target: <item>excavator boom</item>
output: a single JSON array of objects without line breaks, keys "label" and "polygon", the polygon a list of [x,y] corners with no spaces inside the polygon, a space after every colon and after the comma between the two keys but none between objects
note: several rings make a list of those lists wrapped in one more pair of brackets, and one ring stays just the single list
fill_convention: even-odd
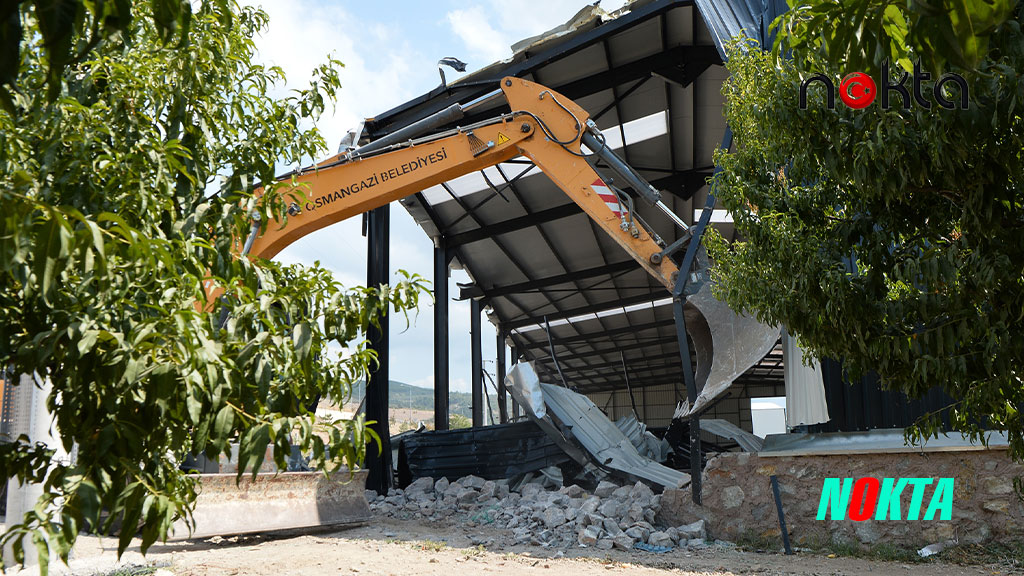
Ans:
[{"label": "excavator boom", "polygon": [[[528,158],[577,205],[671,294],[679,276],[673,255],[686,249],[691,230],[660,200],[660,193],[610,150],[586,111],[569,99],[541,85],[510,76],[500,81],[500,90],[465,105],[456,104],[377,141],[282,178],[288,219],[256,225],[240,252],[269,259],[295,241],[315,231],[463,175],[521,156]],[[301,493],[307,513],[300,518],[281,511],[294,510],[297,503],[287,499],[297,493],[289,480],[275,481],[261,476],[244,487],[233,488],[223,479],[211,478],[195,512],[196,534],[253,532],[276,528],[357,522],[368,514],[361,486],[332,482],[330,490],[318,486]],[[732,350],[740,332],[751,332],[748,326],[735,323],[735,314],[708,294],[686,312],[697,352],[698,385],[717,373],[710,367],[728,361],[724,374],[745,370],[750,358],[763,356],[763,344],[738,346],[747,355],[715,355],[713,349]],[[467,110],[503,95],[511,111],[493,119],[437,134],[429,132],[462,118]],[[635,203],[638,199],[663,212],[683,232],[677,241],[667,245],[636,213]],[[246,511],[253,502],[248,495],[257,492],[281,501],[280,517],[248,523]],[[634,191],[630,195],[599,175],[588,160],[596,156],[609,167],[618,181]],[[207,285],[207,306],[214,301],[221,289]],[[763,337],[773,345],[777,332]],[[677,323],[682,326],[683,316],[677,311]],[[711,327],[698,316],[714,320]]]},{"label": "excavator boom", "polygon": [[[670,259],[654,255],[664,251],[648,231],[633,223],[627,196],[607,185],[582,154],[582,144],[588,137],[606,158],[609,153],[585,110],[570,100],[538,84],[513,77],[501,80],[501,90],[512,111],[489,121],[418,140],[408,140],[383,148],[370,144],[371,151],[340,154],[288,177],[297,186],[291,191],[292,201],[287,223],[271,222],[254,240],[249,254],[270,259],[296,240],[312,232],[463,175],[521,156],[526,156],[667,289],[671,290],[676,268]],[[623,178],[628,182],[640,180],[631,170]],[[650,184],[633,184],[635,188]]]}]

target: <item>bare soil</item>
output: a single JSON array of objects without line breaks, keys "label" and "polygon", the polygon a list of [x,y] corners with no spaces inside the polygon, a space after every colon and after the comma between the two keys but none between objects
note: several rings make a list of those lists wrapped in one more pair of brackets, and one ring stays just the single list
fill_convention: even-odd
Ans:
[{"label": "bare soil", "polygon": [[566,551],[527,545],[512,546],[510,530],[448,522],[434,523],[378,518],[371,525],[347,530],[298,535],[249,536],[155,545],[143,560],[134,547],[117,563],[115,559],[116,541],[83,538],[72,564],[72,573],[80,575],[133,576],[145,574],[187,576],[240,575],[268,576],[371,575],[447,576],[478,574],[510,576],[569,574],[577,576],[620,574],[631,576],[739,575],[744,574],[784,575],[878,575],[919,576],[984,575],[1022,573],[1019,562],[963,566],[932,559],[913,563],[891,562],[804,552],[792,556],[717,546],[697,550],[679,549],[663,554],[619,550],[603,551],[592,548],[572,548]]}]

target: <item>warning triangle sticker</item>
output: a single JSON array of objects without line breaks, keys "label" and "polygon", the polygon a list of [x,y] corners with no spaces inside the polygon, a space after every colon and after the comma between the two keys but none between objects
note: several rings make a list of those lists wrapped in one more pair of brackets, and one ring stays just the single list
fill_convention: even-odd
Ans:
[{"label": "warning triangle sticker", "polygon": [[503,134],[504,133],[499,132],[498,134],[497,141],[497,145],[500,145],[510,141],[510,138]]}]

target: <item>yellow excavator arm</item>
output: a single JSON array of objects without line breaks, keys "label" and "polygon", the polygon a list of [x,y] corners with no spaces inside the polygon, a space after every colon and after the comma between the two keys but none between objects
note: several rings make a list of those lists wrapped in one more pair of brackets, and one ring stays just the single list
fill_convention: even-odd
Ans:
[{"label": "yellow excavator arm", "polygon": [[[567,98],[533,82],[511,77],[502,80],[500,89],[484,99],[504,96],[512,111],[486,122],[415,140],[376,142],[359,149],[335,156],[288,177],[304,189],[304,194],[294,194],[286,224],[270,222],[247,243],[251,255],[270,259],[294,241],[317,230],[468,173],[525,155],[670,292],[675,282],[676,265],[666,256],[664,242],[631,211],[632,197],[602,180],[583,154],[582,145],[609,164],[640,196],[661,209],[686,231],[688,227],[660,201],[660,194],[610,152],[586,111]],[[445,121],[452,119],[451,111],[469,110],[469,106],[456,105],[443,113]],[[420,122],[410,128],[422,129],[430,123]]]}]

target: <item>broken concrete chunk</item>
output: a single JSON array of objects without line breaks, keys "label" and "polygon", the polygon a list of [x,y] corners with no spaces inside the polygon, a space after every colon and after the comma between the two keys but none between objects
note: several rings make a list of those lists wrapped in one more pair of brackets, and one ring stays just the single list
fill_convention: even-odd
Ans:
[{"label": "broken concrete chunk", "polygon": [[446,477],[442,477],[435,482],[434,487],[434,491],[439,494],[445,493],[450,485],[449,481]]},{"label": "broken concrete chunk", "polygon": [[579,531],[578,538],[579,544],[586,546],[592,546],[596,544],[600,535],[600,528],[596,526],[587,526]]},{"label": "broken concrete chunk", "polygon": [[637,503],[633,503],[629,508],[626,514],[626,518],[631,524],[639,521],[644,520],[644,512],[645,510],[643,506]]},{"label": "broken concrete chunk", "polygon": [[669,536],[664,531],[657,531],[651,533],[648,539],[648,543],[655,546],[660,546],[672,548],[675,544]]},{"label": "broken concrete chunk", "polygon": [[590,513],[595,513],[601,504],[601,499],[596,496],[592,496],[583,501],[583,502],[580,506],[580,512],[585,514]]},{"label": "broken concrete chunk", "polygon": [[624,531],[624,533],[632,538],[636,541],[642,541],[646,542],[647,537],[649,536],[649,532],[647,532],[638,526],[633,526]]},{"label": "broken concrete chunk", "polygon": [[630,491],[629,497],[634,500],[647,499],[649,502],[649,499],[653,498],[654,494],[651,488],[641,481],[637,481]]},{"label": "broken concrete chunk", "polygon": [[705,521],[701,519],[689,524],[677,527],[678,532],[687,539],[697,539],[695,538],[705,539],[707,535],[706,532]]},{"label": "broken concrete chunk", "polygon": [[602,525],[606,532],[613,537],[623,532],[617,523],[613,519],[609,518],[605,518]]},{"label": "broken concrete chunk", "polygon": [[632,487],[628,486],[623,486],[614,490],[611,496],[616,499],[621,500],[625,500],[629,498],[631,493]]},{"label": "broken concrete chunk", "polygon": [[567,506],[570,500],[567,495],[555,492],[551,492],[548,501],[550,505],[557,506]]},{"label": "broken concrete chunk", "polygon": [[611,496],[614,491],[620,487],[613,483],[606,481],[601,481],[598,485],[594,492],[595,496],[603,498]]},{"label": "broken concrete chunk", "polygon": [[492,481],[485,481],[480,488],[480,492],[479,501],[483,502],[491,498],[496,497],[497,491],[497,485]]},{"label": "broken concrete chunk", "polygon": [[483,487],[485,481],[484,479],[474,475],[470,475],[464,477],[459,480],[459,483],[463,486],[469,488],[479,489]]},{"label": "broken concrete chunk", "polygon": [[678,530],[674,527],[670,527],[663,531],[674,541],[672,542],[678,543],[680,539],[680,534]]},{"label": "broken concrete chunk", "polygon": [[460,507],[465,505],[477,502],[478,494],[476,490],[467,487],[462,489],[457,495],[456,500]]},{"label": "broken concrete chunk", "polygon": [[422,477],[416,479],[406,487],[405,491],[407,495],[410,495],[420,493],[434,493],[434,480],[430,477]]},{"label": "broken concrete chunk", "polygon": [[542,517],[545,525],[549,528],[555,528],[565,523],[567,519],[564,510],[558,507],[553,506],[546,509],[543,513]]},{"label": "broken concrete chunk", "polygon": [[581,487],[575,484],[565,487],[564,487],[558,491],[563,494],[564,494],[570,498],[578,498],[585,495],[586,491]]},{"label": "broken concrete chunk", "polygon": [[602,503],[598,509],[598,511],[602,516],[609,517],[618,517],[621,511],[621,504],[616,500],[609,499]]},{"label": "broken concrete chunk", "polygon": [[608,538],[602,538],[597,541],[596,547],[601,550],[610,550],[613,548],[614,544],[613,540]]},{"label": "broken concrete chunk", "polygon": [[632,550],[633,546],[635,542],[635,539],[623,533],[616,536],[612,539],[614,547],[623,550],[627,551]]},{"label": "broken concrete chunk", "polygon": [[534,499],[540,493],[544,491],[542,486],[538,484],[532,483],[527,484],[523,485],[520,492],[523,499]]}]

